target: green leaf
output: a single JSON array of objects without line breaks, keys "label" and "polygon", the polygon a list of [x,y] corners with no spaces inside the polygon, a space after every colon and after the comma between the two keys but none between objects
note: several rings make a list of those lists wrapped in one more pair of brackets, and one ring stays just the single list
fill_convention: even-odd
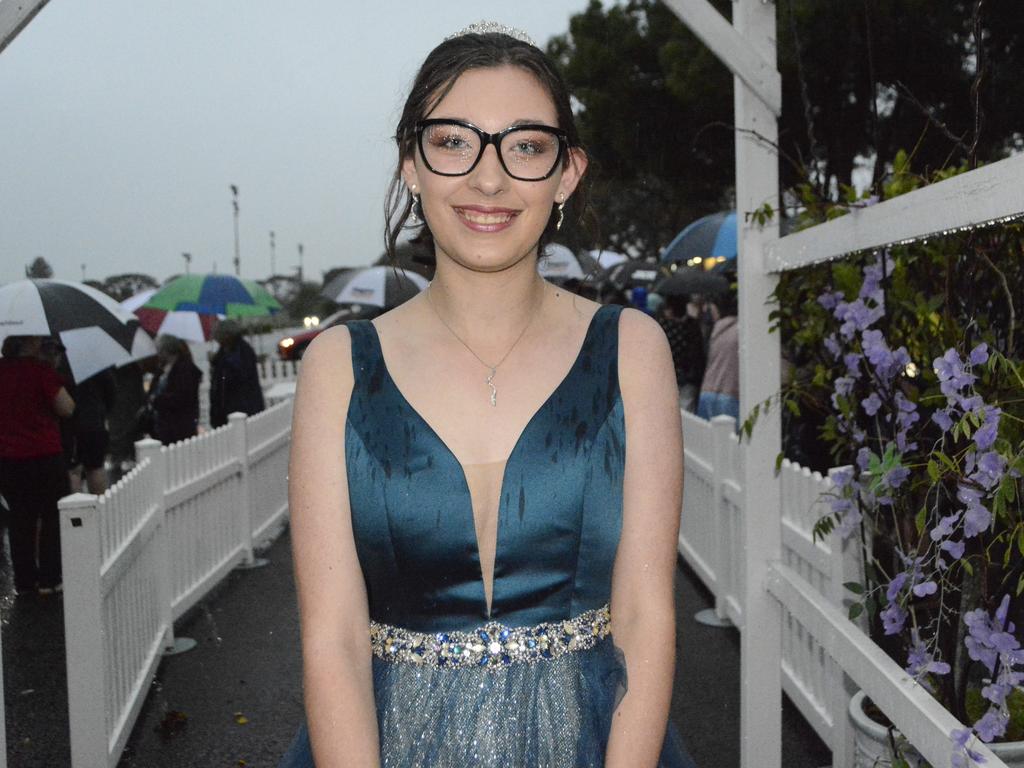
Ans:
[{"label": "green leaf", "polygon": [[1021,575],[1018,579],[1016,590],[1016,596],[1019,597],[1024,591],[1024,575]]},{"label": "green leaf", "polygon": [[850,621],[854,620],[862,614],[864,610],[864,607],[862,603],[854,603],[849,606],[848,617]]},{"label": "green leaf", "polygon": [[969,576],[974,576],[974,571],[973,567],[969,561],[965,559],[961,561],[965,570]]},{"label": "green leaf", "polygon": [[783,462],[785,458],[784,452],[780,452],[777,454],[775,462],[774,471],[775,476],[778,476],[781,470]]},{"label": "green leaf", "polygon": [[924,531],[927,519],[927,508],[923,506],[921,508],[915,517],[915,524],[918,535],[921,535]]},{"label": "green leaf", "polygon": [[859,595],[864,594],[864,589],[863,585],[858,582],[846,582],[842,585],[846,590]]},{"label": "green leaf", "polygon": [[929,477],[933,483],[939,481],[941,474],[938,465],[933,459],[929,459],[927,466],[927,470]]}]

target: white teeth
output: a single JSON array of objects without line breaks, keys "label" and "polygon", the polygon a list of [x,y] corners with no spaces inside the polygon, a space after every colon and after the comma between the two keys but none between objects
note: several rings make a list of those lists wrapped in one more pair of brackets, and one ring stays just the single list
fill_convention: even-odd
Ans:
[{"label": "white teeth", "polygon": [[473,223],[484,225],[500,224],[509,222],[512,218],[512,214],[485,214],[460,210],[459,212],[462,217]]}]

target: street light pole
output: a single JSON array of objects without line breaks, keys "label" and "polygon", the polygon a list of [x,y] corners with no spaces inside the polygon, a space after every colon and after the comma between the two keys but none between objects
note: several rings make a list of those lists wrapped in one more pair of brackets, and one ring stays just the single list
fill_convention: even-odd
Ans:
[{"label": "street light pole", "polygon": [[272,278],[276,275],[275,256],[276,258],[275,243],[275,232],[270,230],[270,277]]},{"label": "street light pole", "polygon": [[300,288],[304,284],[303,273],[303,260],[304,248],[302,243],[298,243],[298,255],[299,257],[298,274]]},{"label": "street light pole", "polygon": [[236,276],[240,276],[240,255],[239,232],[239,215],[238,192],[238,187],[233,184],[230,187],[232,194],[232,199],[234,222],[234,250],[235,248],[234,262],[235,272]]},{"label": "street light pole", "polygon": [[86,280],[86,264],[82,263],[81,265],[82,279],[83,284]]},{"label": "street light pole", "polygon": [[190,264],[193,256],[189,253],[182,253],[182,257],[185,262],[185,269],[186,275],[190,274]]}]

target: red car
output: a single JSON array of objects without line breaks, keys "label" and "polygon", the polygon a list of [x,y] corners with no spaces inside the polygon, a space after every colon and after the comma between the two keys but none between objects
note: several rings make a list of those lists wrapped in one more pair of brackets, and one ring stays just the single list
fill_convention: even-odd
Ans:
[{"label": "red car", "polygon": [[371,319],[381,312],[379,308],[365,305],[354,304],[345,306],[323,319],[318,325],[310,329],[284,338],[279,341],[277,346],[279,357],[283,360],[297,360],[301,359],[310,342],[320,333],[328,328],[345,323],[352,320],[365,319]]}]

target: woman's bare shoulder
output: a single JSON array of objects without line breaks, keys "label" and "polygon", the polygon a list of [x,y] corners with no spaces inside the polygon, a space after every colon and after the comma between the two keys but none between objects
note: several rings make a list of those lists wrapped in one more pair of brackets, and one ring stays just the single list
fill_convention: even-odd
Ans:
[{"label": "woman's bare shoulder", "polygon": [[[299,397],[315,399],[319,405],[329,407],[332,403],[338,405],[347,404],[354,379],[351,357],[351,335],[347,327],[341,325],[330,328],[319,334],[309,345],[303,355],[298,384]],[[337,400],[341,395],[341,403]]]}]

